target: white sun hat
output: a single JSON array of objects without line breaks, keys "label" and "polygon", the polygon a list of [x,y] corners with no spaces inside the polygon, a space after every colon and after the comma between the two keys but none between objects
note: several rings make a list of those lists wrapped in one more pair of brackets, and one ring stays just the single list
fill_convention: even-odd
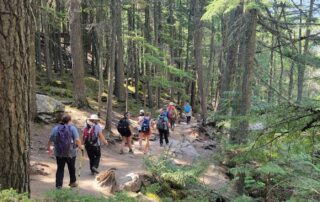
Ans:
[{"label": "white sun hat", "polygon": [[142,108],[139,113],[141,114],[145,112],[144,111]]},{"label": "white sun hat", "polygon": [[94,114],[90,115],[91,116],[87,119],[92,120],[99,120],[99,118],[97,114]]}]

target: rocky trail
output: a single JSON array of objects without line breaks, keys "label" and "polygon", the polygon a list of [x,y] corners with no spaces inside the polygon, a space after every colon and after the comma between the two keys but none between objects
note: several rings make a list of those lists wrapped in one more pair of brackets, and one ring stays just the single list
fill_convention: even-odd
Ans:
[{"label": "rocky trail", "polygon": [[[144,166],[143,159],[146,155],[157,156],[169,151],[174,157],[174,161],[180,165],[190,164],[194,160],[198,158],[210,158],[214,153],[216,145],[214,141],[210,140],[204,136],[199,135],[195,128],[197,123],[193,121],[189,126],[182,122],[176,125],[175,130],[170,132],[169,145],[165,147],[160,147],[159,142],[159,138],[156,130],[151,132],[154,140],[150,142],[150,152],[146,154],[139,150],[139,143],[135,139],[133,148],[134,154],[128,154],[128,150],[125,150],[125,154],[119,154],[120,146],[120,142],[115,142],[112,144],[102,146],[101,150],[102,154],[99,170],[104,171],[114,167],[115,178],[119,186],[124,184],[128,179],[127,175],[131,175],[135,173],[140,173],[146,170]],[[42,198],[47,191],[55,188],[55,178],[56,166],[55,159],[49,156],[46,150],[47,143],[51,128],[55,125],[49,124],[34,124],[32,132],[32,142],[31,163],[32,167],[31,184],[31,196],[34,198]],[[79,191],[84,194],[99,195],[110,195],[110,189],[100,187],[97,181],[90,171],[88,158],[86,152],[82,159],[80,153],[77,157],[76,169],[77,175],[79,174],[79,163],[81,162],[80,178],[78,177]],[[223,169],[211,164],[205,173],[201,176],[200,180],[205,184],[214,189],[223,187],[227,182],[227,178]],[[66,110],[74,118],[73,122],[80,130],[85,122],[85,119],[89,113],[68,107]],[[66,166],[65,170],[64,187],[68,187],[69,179],[69,174]],[[138,188],[132,188],[133,190]]]}]

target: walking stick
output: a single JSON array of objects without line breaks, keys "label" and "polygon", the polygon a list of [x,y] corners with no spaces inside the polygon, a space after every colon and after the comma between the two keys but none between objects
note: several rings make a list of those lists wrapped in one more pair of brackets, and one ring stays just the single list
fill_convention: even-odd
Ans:
[{"label": "walking stick", "polygon": [[80,182],[81,171],[83,158],[84,156],[84,150],[83,149],[79,149],[81,150],[81,156],[79,162],[78,177],[78,181]]}]

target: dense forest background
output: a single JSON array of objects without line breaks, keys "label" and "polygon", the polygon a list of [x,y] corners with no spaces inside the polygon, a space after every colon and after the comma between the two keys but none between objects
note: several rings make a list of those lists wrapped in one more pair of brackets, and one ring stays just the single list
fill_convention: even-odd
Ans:
[{"label": "dense forest background", "polygon": [[[77,108],[91,108],[106,117],[106,131],[111,131],[113,107],[118,106],[123,111],[134,110],[136,105],[153,110],[159,109],[169,100],[181,105],[186,101],[190,103],[203,128],[210,127],[218,128],[218,133],[208,135],[218,139],[221,144],[221,158],[216,160],[228,167],[238,194],[262,198],[267,201],[292,199],[294,201],[320,201],[320,142],[318,129],[320,113],[319,107],[320,75],[320,23],[319,18],[320,2],[316,0],[251,1],[233,0],[64,0],[34,0],[21,5],[2,1],[0,14],[3,27],[0,32],[1,50],[1,97],[11,98],[11,93],[22,92],[22,99],[1,99],[1,114],[11,117],[9,123],[2,121],[0,125],[1,133],[5,134],[7,126],[14,126],[18,123],[23,125],[7,134],[18,134],[24,141],[12,146],[11,152],[23,144],[27,152],[29,128],[25,127],[35,114],[35,93],[44,93],[69,99]],[[27,169],[23,169],[26,173],[20,174],[11,183],[0,178],[0,183],[4,188],[13,187],[20,191],[28,191],[28,184],[19,182],[27,181]],[[23,62],[21,68],[13,69],[11,73],[3,67],[13,65],[3,57],[12,57],[13,47],[20,48],[19,44],[28,48],[19,51],[25,55],[17,56],[16,63]],[[6,16],[8,11],[14,10],[17,5],[15,15],[25,16],[21,27],[15,27]],[[21,151],[15,153],[25,155],[20,162],[11,162],[17,167],[24,168],[28,161],[28,154]],[[6,102],[15,102],[17,106],[29,106],[13,108],[14,112],[6,111],[10,105]],[[22,78],[20,83],[12,84],[8,75]],[[0,168],[14,175],[18,171],[12,171],[9,165]],[[7,37],[8,32],[17,32],[16,37]],[[5,86],[21,86],[14,89],[6,90]],[[5,156],[7,151],[1,151],[0,156]],[[6,142],[4,135],[0,142]],[[16,115],[20,111],[25,115]]]}]

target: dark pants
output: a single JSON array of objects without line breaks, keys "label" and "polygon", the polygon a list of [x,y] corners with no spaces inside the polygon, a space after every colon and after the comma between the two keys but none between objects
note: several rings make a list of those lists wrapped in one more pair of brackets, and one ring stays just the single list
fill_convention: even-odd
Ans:
[{"label": "dark pants", "polygon": [[66,162],[68,167],[70,178],[70,183],[72,183],[76,182],[76,171],[75,167],[76,157],[71,157],[73,158],[67,157],[56,157],[57,163],[56,181],[56,187],[62,187],[63,183],[64,173],[64,169]]},{"label": "dark pants", "polygon": [[169,130],[165,130],[159,129],[158,132],[159,130],[160,140],[160,145],[163,145],[163,138],[164,138],[167,145],[169,142],[168,138],[169,132]]},{"label": "dark pants", "polygon": [[99,166],[101,155],[101,153],[100,146],[85,146],[90,162],[90,169],[93,173],[92,167],[98,168]]},{"label": "dark pants", "polygon": [[175,122],[176,121],[175,118],[171,118],[173,119],[169,119],[170,125],[171,125],[171,129],[174,128]]},{"label": "dark pants", "polygon": [[191,116],[187,116],[187,124],[189,124],[191,120]]}]

